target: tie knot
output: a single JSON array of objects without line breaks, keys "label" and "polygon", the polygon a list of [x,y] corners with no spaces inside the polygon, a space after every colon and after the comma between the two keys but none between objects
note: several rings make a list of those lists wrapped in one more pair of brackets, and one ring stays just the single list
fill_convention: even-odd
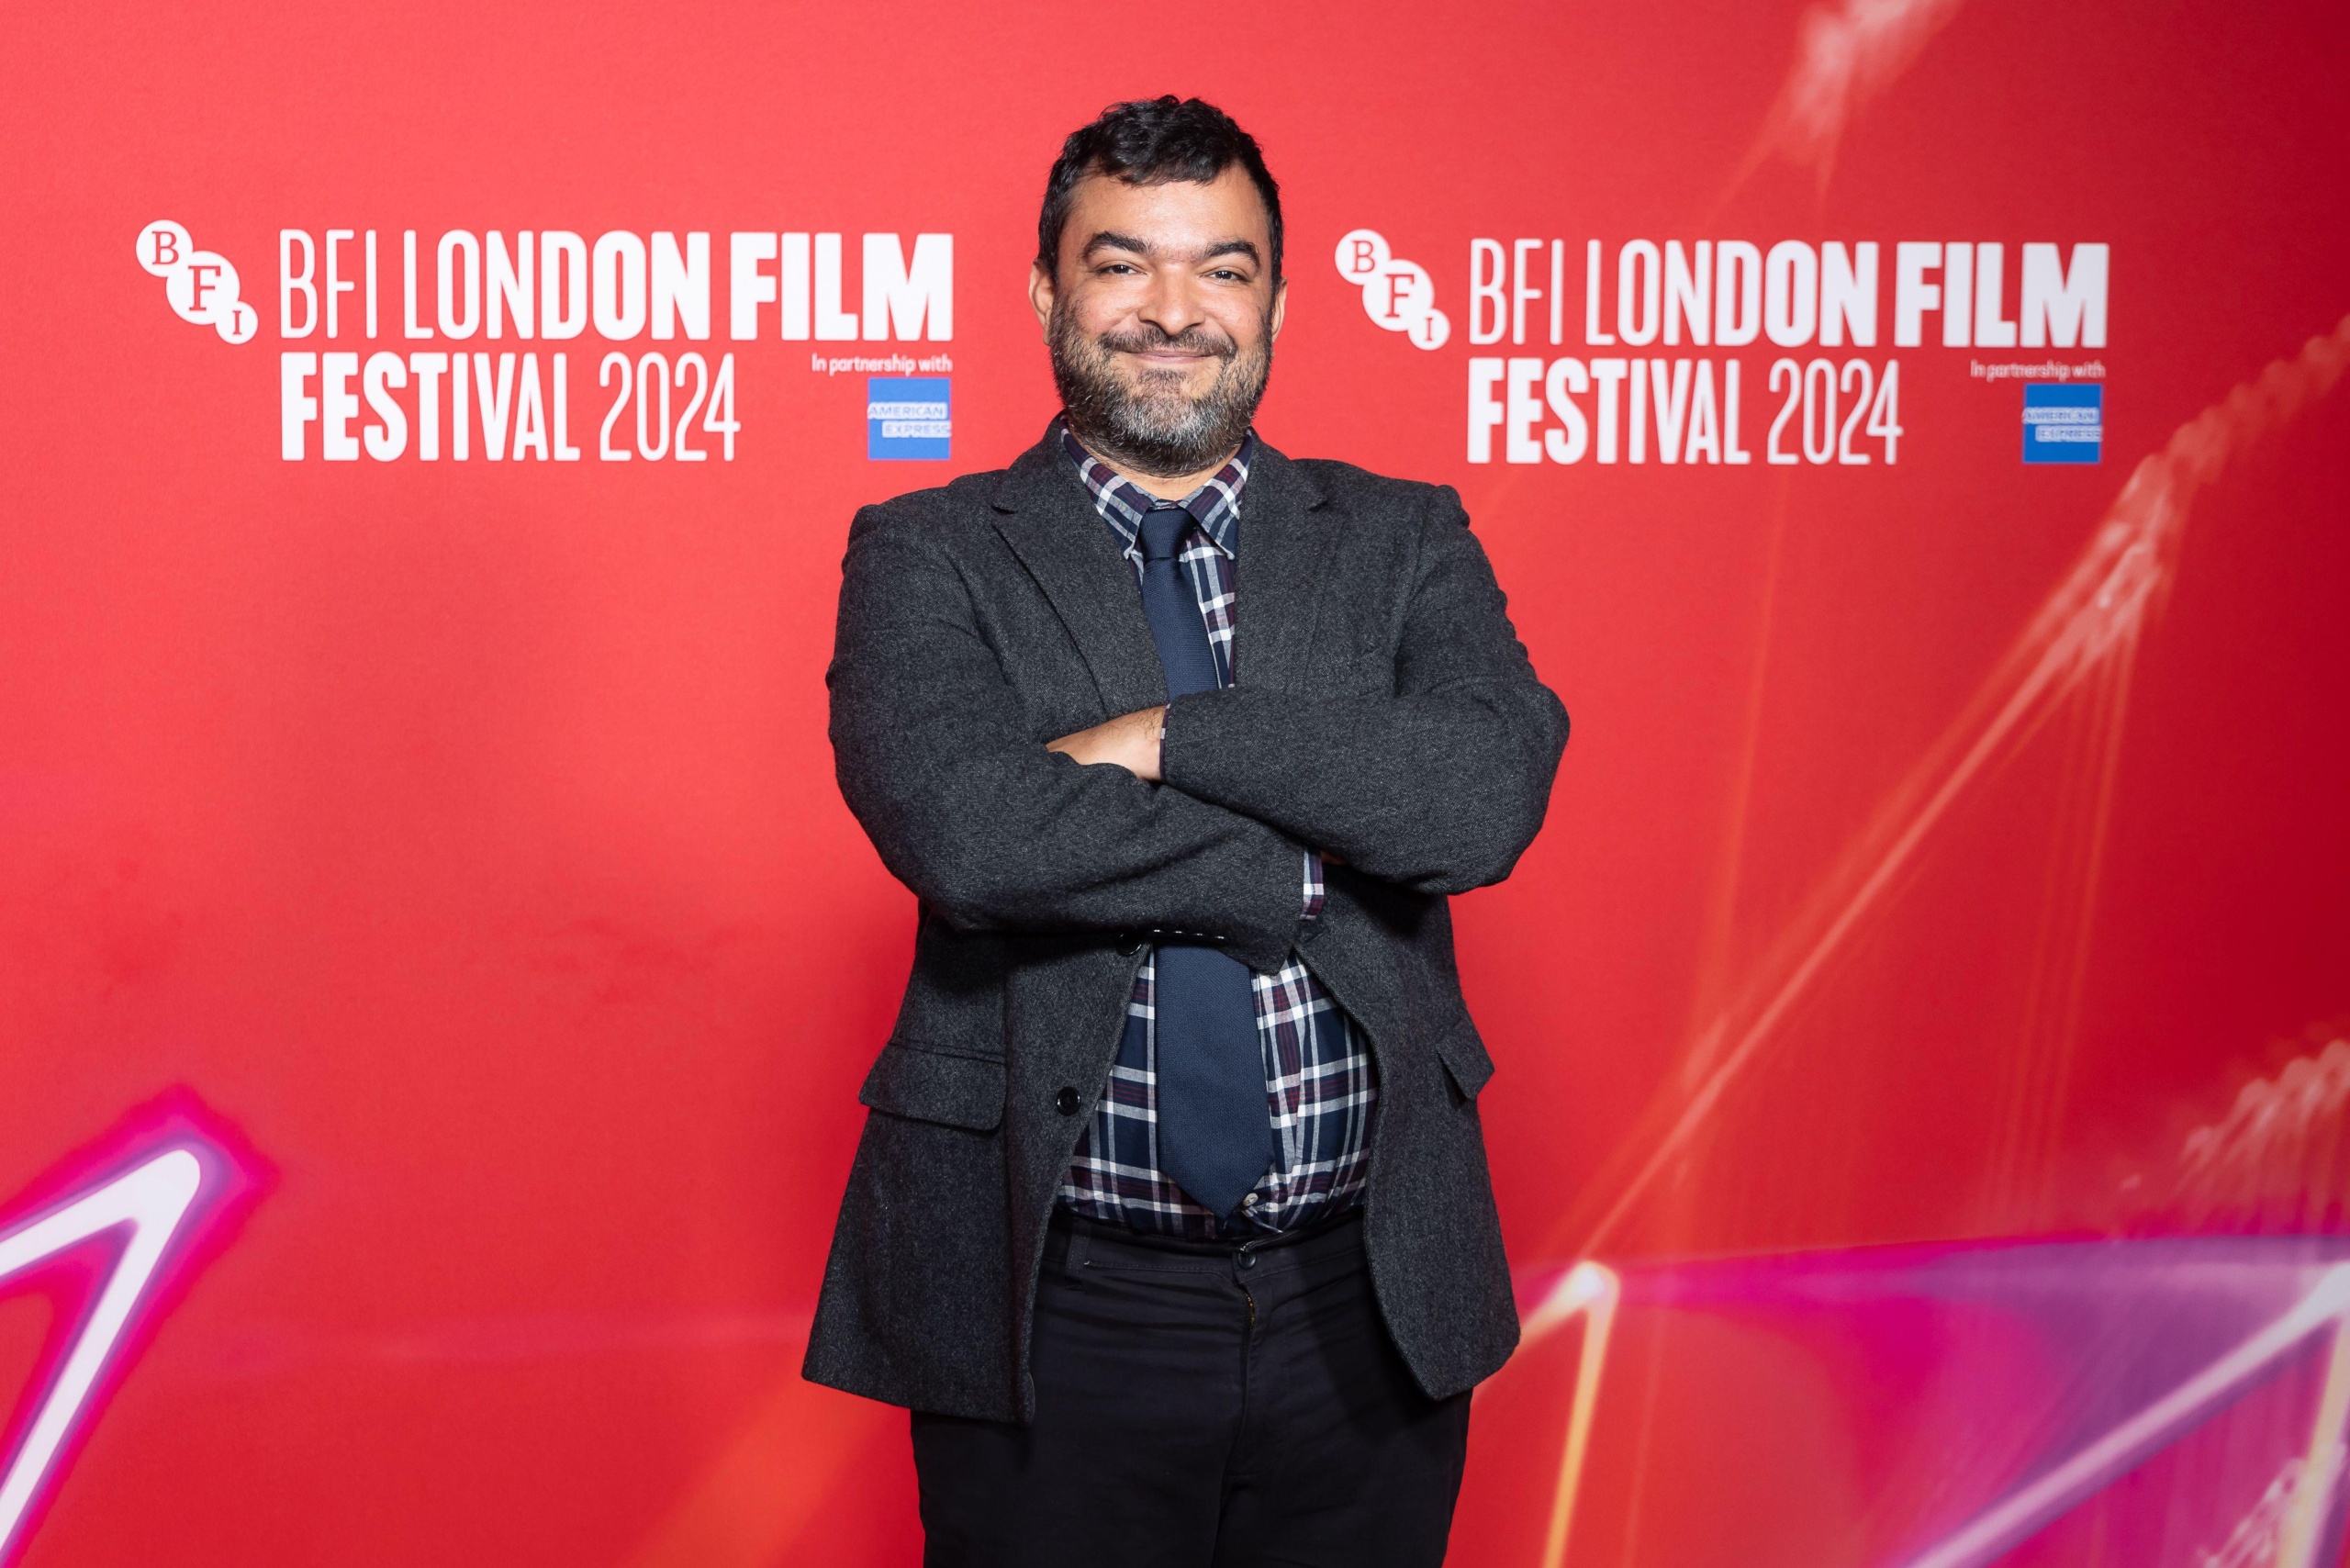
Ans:
[{"label": "tie knot", "polygon": [[1191,513],[1180,506],[1161,503],[1145,513],[1139,526],[1139,538],[1145,561],[1172,560],[1176,557],[1182,534],[1194,521]]}]

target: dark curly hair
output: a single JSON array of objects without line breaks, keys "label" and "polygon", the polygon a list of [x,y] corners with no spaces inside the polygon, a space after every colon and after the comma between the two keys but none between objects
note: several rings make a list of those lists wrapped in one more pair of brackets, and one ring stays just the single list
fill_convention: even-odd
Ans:
[{"label": "dark curly hair", "polygon": [[1059,244],[1078,183],[1096,172],[1139,185],[1181,181],[1210,183],[1237,162],[1247,172],[1264,203],[1269,219],[1271,277],[1277,284],[1281,276],[1282,223],[1278,187],[1254,139],[1220,108],[1196,98],[1168,96],[1113,104],[1093,121],[1069,135],[1050,173],[1038,223],[1038,265],[1056,275]]}]

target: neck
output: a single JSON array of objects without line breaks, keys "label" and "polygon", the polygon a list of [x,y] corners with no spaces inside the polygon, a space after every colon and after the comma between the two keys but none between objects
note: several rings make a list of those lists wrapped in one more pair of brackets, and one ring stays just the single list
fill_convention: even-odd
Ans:
[{"label": "neck", "polygon": [[1216,475],[1239,452],[1238,444],[1205,466],[1192,473],[1169,476],[1147,472],[1105,451],[1071,426],[1072,433],[1088,454],[1109,467],[1122,478],[1160,499],[1180,500]]}]

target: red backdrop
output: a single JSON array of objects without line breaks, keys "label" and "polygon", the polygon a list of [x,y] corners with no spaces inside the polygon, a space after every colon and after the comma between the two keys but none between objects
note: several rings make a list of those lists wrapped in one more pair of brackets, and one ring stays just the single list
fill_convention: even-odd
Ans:
[{"label": "red backdrop", "polygon": [[[2350,1013],[2345,450],[2347,44],[2340,7],[1847,0],[1841,5],[1303,6],[1212,16],[929,6],[16,6],[2,23],[6,498],[0,554],[0,1197],[21,1217],[93,1170],[74,1156],[172,1090],[253,1182],[123,1345],[19,1534],[27,1563],[890,1563],[918,1551],[901,1416],[800,1383],[796,1369],[870,1062],[905,977],[913,916],[833,789],[822,679],[846,522],[856,504],[1010,460],[1053,407],[1024,282],[1035,201],[1059,137],[1113,98],[1173,90],[1219,101],[1259,135],[1286,191],[1292,308],[1260,427],[1281,448],[1459,486],[1537,663],[1576,722],[1547,827],[1509,883],[1455,902],[1468,996],[1502,1070],[1483,1103],[1505,1224],[1531,1308],[1583,1258],[1624,1282],[1565,1551],[1574,1562],[1889,1562],[2079,1439],[2097,1381],[2063,1336],[1908,1319],[1865,1291],[1694,1306],[1687,1260],[1922,1243],[2325,1228],[2335,1221],[2333,1041]],[[452,342],[434,324],[436,244],[445,233],[711,234],[709,338],[630,338],[625,354],[732,356],[735,451],[701,463],[599,457],[608,338]],[[326,458],[329,410],[281,457],[284,354],[567,352],[570,461],[472,456]],[[1509,459],[1506,359],[1575,360],[1741,370],[1743,464]],[[858,309],[864,235],[952,234],[952,337],[852,342],[729,337],[733,233],[845,235],[845,308]],[[2226,1465],[2165,1457],[2038,1539],[2036,1561],[2192,1562],[2252,1523],[2324,1379],[2306,1366],[2235,1408]],[[1786,330],[1739,345],[1626,342],[1616,280],[1639,241],[1874,263],[1873,330],[1822,343],[1796,257],[1771,295]],[[1537,1564],[1554,1538],[1577,1318],[1539,1338],[1482,1396],[1455,1561]],[[343,294],[337,334],[285,335],[280,230],[378,236],[378,336]],[[817,358],[905,353],[953,383],[950,462],[869,460],[866,373]],[[28,1265],[0,1294],[0,1402],[20,1439],[85,1299]],[[1779,360],[1876,386],[1897,361],[1897,450],[1859,426],[1807,461],[1799,398],[1769,461]],[[1903,302],[1999,244],[2006,292],[1966,330],[2020,320],[2019,347],[1897,342]],[[258,330],[243,343],[174,314],[148,235],[164,218],[234,265]],[[1361,227],[1426,270],[1447,341],[1382,330],[1331,257]],[[2024,463],[2024,380],[2102,392],[2098,462]],[[2023,288],[2037,244],[2073,269],[2107,246],[2104,305],[2037,348]],[[1478,343],[1477,239],[1528,267],[1524,341]],[[401,236],[417,231],[423,338],[405,336]],[[1489,462],[1471,463],[1480,386],[1496,401]],[[1534,390],[1520,437],[1567,430]],[[2090,1388],[2060,1419],[2026,1394]],[[1938,247],[1903,294],[1901,245]]]}]

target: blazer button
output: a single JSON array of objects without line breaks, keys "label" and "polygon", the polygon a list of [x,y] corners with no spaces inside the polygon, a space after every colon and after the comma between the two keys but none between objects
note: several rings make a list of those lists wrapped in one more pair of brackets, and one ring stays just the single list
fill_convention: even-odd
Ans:
[{"label": "blazer button", "polygon": [[1073,1086],[1064,1086],[1058,1090],[1054,1102],[1057,1110],[1064,1116],[1076,1114],[1080,1105],[1080,1096]]}]

